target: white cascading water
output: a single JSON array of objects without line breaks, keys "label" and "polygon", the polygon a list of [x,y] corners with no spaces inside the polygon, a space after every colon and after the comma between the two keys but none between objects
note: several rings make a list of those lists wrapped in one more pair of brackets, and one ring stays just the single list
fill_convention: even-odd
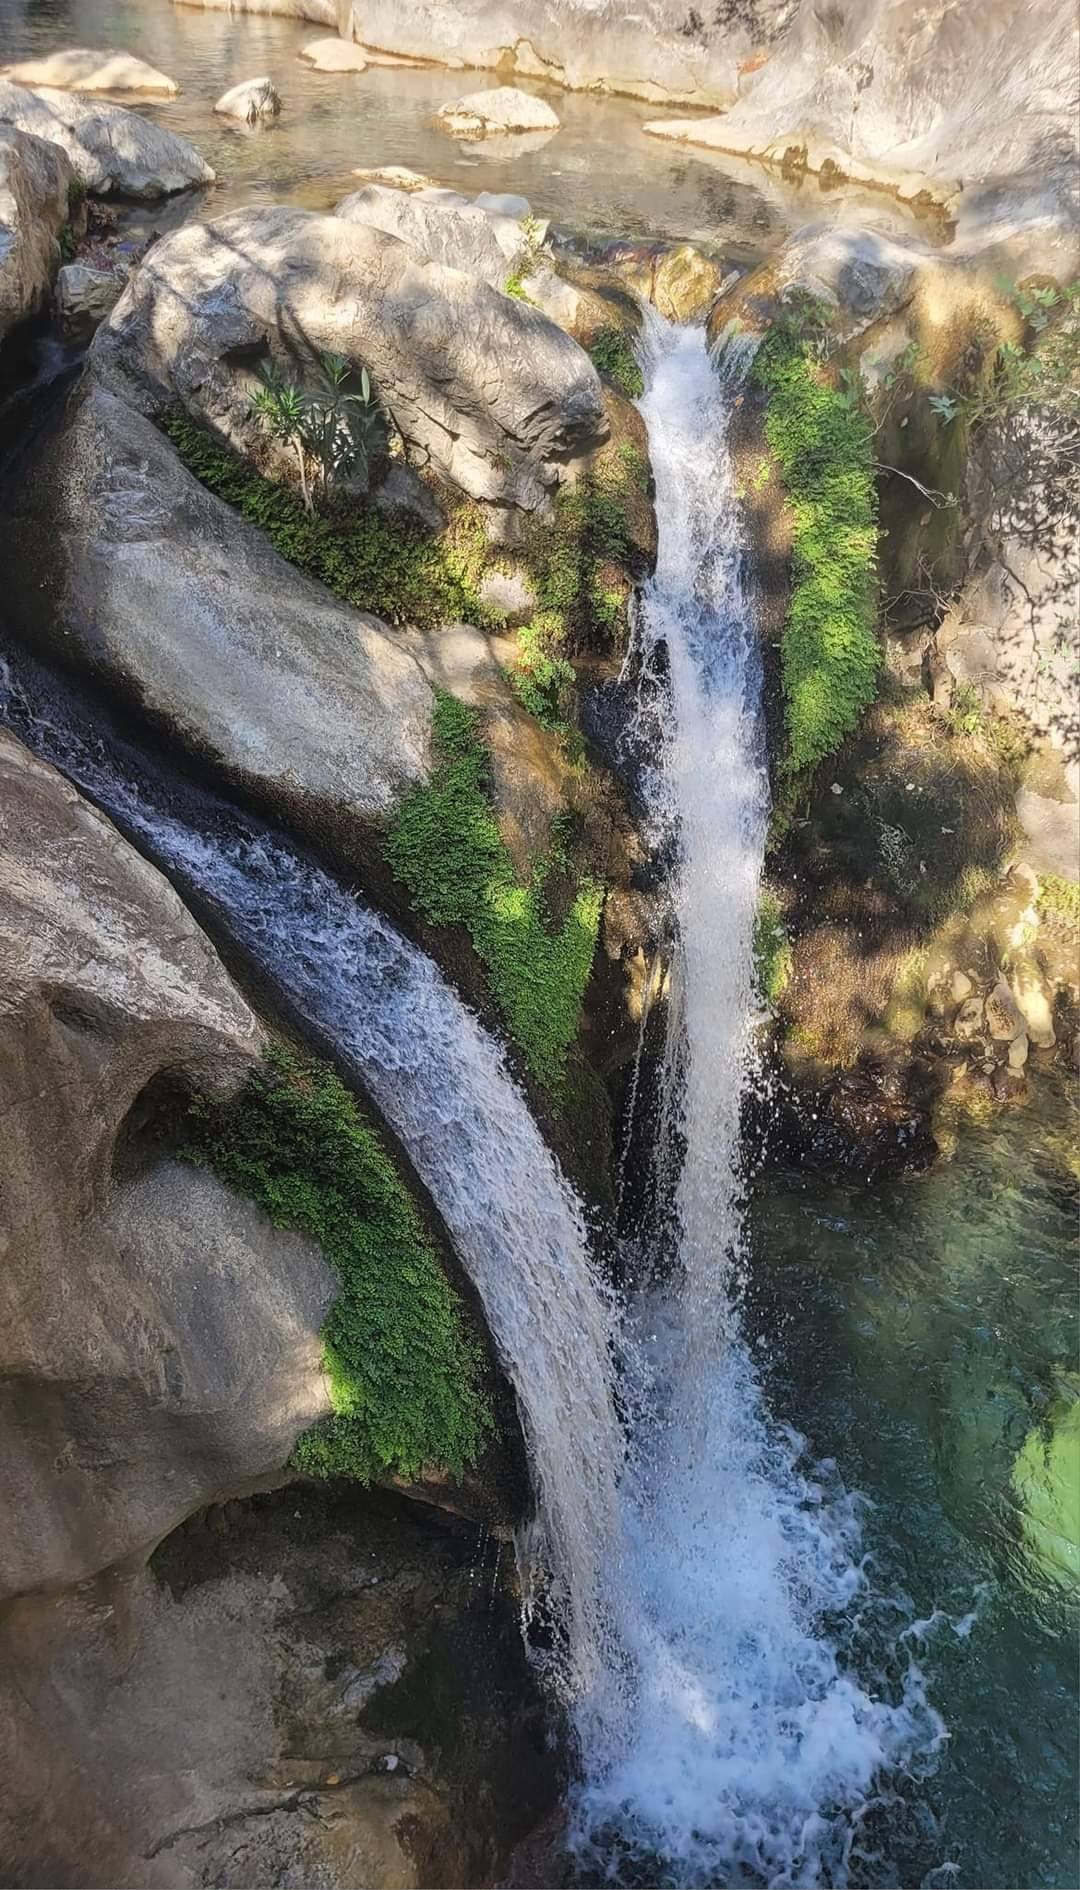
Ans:
[{"label": "white cascading water", "polygon": [[558,1630],[552,1671],[566,1696],[602,1698],[613,1668],[606,1592],[606,1548],[613,1538],[623,1443],[613,1397],[613,1301],[592,1267],[579,1204],[543,1139],[500,1049],[427,956],[310,861],[238,819],[227,836],[200,832],[158,806],[100,750],[27,706],[0,660],[0,711],[23,739],[93,797],[181,883],[200,893],[307,1019],[333,1043],[396,1131],[445,1222],[463,1264],[479,1293],[489,1326],[515,1390],[531,1460],[537,1514],[518,1544],[527,1605]]},{"label": "white cascading water", "polygon": [[909,1665],[895,1704],[873,1695],[846,1668],[843,1617],[865,1601],[857,1500],[846,1496],[830,1466],[805,1467],[802,1440],[768,1419],[739,1322],[741,1255],[739,1104],[753,1058],[752,932],[769,806],[758,714],[759,670],[751,601],[744,592],[740,515],[727,439],[742,363],[729,354],[724,374],[707,358],[704,333],[652,323],[647,394],[641,404],[649,431],[660,527],[659,566],[643,597],[638,629],[647,703],[668,692],[651,795],[657,828],[676,834],[678,864],[671,896],[676,925],[657,1165],[673,1182],[676,1222],[665,1257],[642,1256],[642,1271],[661,1278],[628,1307],[625,1351],[632,1417],[629,1462],[620,1486],[619,1540],[611,1546],[611,1596],[622,1660],[623,1710],[603,1717],[584,1699],[577,1713],[584,1776],[575,1801],[573,1839],[584,1881],[793,1885],[847,1882],[858,1822],[879,1771],[940,1740],[942,1725],[926,1704],[917,1668]]}]

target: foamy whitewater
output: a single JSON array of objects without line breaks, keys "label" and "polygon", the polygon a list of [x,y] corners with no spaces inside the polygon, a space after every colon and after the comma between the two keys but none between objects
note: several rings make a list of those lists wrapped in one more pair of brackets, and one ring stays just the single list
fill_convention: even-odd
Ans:
[{"label": "foamy whitewater", "polygon": [[604,1722],[583,1699],[577,1716],[585,1775],[574,1805],[574,1839],[583,1878],[685,1884],[845,1884],[862,1811],[880,1772],[934,1747],[944,1729],[925,1701],[919,1670],[909,1661],[896,1702],[874,1697],[843,1665],[854,1608],[874,1609],[861,1566],[859,1510],[827,1466],[805,1467],[803,1440],[769,1421],[740,1329],[737,1302],[741,1265],[739,1101],[753,1062],[752,934],[769,806],[758,715],[759,669],[727,434],[746,357],[729,356],[724,373],[709,361],[702,332],[652,324],[647,394],[640,405],[648,425],[660,524],[659,566],[642,599],[636,653],[650,706],[667,685],[669,698],[651,796],[657,831],[675,830],[678,846],[663,1113],[655,1160],[673,1186],[677,1220],[655,1285],[630,1309],[625,1351],[634,1423],[611,1566],[613,1607],[624,1660],[625,1710]]}]

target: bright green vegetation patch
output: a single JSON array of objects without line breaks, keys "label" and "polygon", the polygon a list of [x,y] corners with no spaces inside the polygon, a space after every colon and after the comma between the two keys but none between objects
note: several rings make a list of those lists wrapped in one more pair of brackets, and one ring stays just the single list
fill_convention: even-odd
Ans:
[{"label": "bright green vegetation patch", "polygon": [[877,515],[870,424],[855,398],[830,386],[808,347],[779,325],[760,344],[753,370],[754,381],[769,397],[764,431],[785,483],[793,527],[793,591],[782,641],[781,664],[788,748],[781,770],[791,777],[810,769],[836,750],[874,698],[881,653],[875,632]]},{"label": "bright green vegetation patch", "polygon": [[1073,930],[1080,930],[1080,883],[1069,881],[1058,875],[1049,874],[1041,877],[1037,905],[1041,915],[1059,920]]},{"label": "bright green vegetation patch", "polygon": [[793,968],[792,950],[781,907],[776,895],[764,889],[760,894],[754,920],[752,946],[755,975],[762,1001],[770,1006],[776,1005],[790,981]]},{"label": "bright green vegetation patch", "polygon": [[563,728],[575,678],[570,656],[586,648],[608,648],[621,641],[634,575],[642,559],[635,541],[635,518],[648,486],[648,468],[644,456],[630,441],[606,449],[574,487],[563,488],[557,496],[553,518],[534,520],[522,550],[535,584],[538,607],[531,621],[518,632],[516,660],[508,675],[524,707],[547,727]]},{"label": "bright green vegetation patch", "polygon": [[396,1168],[340,1081],[329,1068],[275,1047],[231,1103],[196,1103],[189,1159],[211,1167],[227,1185],[258,1203],[276,1226],[314,1236],[339,1279],[341,1289],[322,1330],[334,1413],[301,1435],[291,1456],[294,1468],[317,1477],[349,1476],[365,1482],[388,1471],[408,1477],[439,1466],[458,1476],[479,1454],[493,1421],[481,1385],[482,1358],[461,1306]]},{"label": "bright green vegetation patch", "polygon": [[391,870],[408,888],[416,907],[432,925],[463,924],[487,972],[490,988],[534,1077],[555,1091],[562,1086],[567,1052],[577,1032],[583,994],[592,964],[602,904],[602,888],[589,876],[579,879],[561,925],[553,921],[548,896],[556,881],[573,872],[568,852],[557,842],[550,856],[535,866],[528,884],[521,884],[499,830],[490,794],[490,757],[478,734],[478,716],[452,696],[438,692],[433,733],[438,762],[430,783],[407,794],[399,808],[386,849]]},{"label": "bright green vegetation patch", "polygon": [[591,359],[598,372],[611,380],[630,398],[636,400],[644,393],[645,379],[630,339],[618,326],[610,325],[602,328],[597,332],[588,350]]},{"label": "bright green vegetation patch", "polygon": [[435,538],[418,527],[387,519],[373,507],[354,502],[322,515],[309,516],[295,490],[269,481],[186,418],[168,416],[162,424],[186,467],[211,491],[234,507],[245,519],[264,530],[279,553],[345,601],[395,624],[408,622],[426,630],[450,622],[468,622],[483,628],[494,627],[495,615],[479,596],[486,546],[482,522],[474,508],[463,504],[444,533]]}]

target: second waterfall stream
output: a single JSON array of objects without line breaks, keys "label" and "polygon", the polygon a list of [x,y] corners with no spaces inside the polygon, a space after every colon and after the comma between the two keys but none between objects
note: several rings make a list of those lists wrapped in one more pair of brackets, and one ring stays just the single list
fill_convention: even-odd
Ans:
[{"label": "second waterfall stream", "polygon": [[861,1814],[880,1774],[935,1746],[943,1732],[910,1659],[888,1693],[857,1673],[851,1625],[856,1607],[874,1613],[863,1570],[858,1506],[827,1467],[806,1464],[803,1440],[768,1417],[738,1317],[742,1268],[740,1102],[754,1071],[753,931],[768,817],[756,622],[728,435],[748,357],[737,344],[720,365],[710,360],[702,330],[673,329],[654,319],[648,333],[648,390],[640,405],[648,427],[659,524],[659,565],[642,598],[635,657],[653,755],[646,790],[659,843],[670,842],[672,935],[657,1130],[646,1160],[668,1210],[666,1231],[635,1243],[627,1270],[642,1283],[626,1308],[623,1359],[631,1431],[608,1575],[626,1700],[617,1714],[583,1701],[577,1719],[585,1773],[574,1803],[573,1836],[584,1879],[699,1885],[843,1884],[849,1880]]},{"label": "second waterfall stream", "polygon": [[649,1154],[667,1229],[627,1245],[625,1304],[596,1275],[579,1207],[544,1142],[500,1049],[425,955],[318,866],[232,809],[197,824],[97,738],[77,735],[30,681],[0,686],[0,715],[86,791],[182,886],[198,895],[370,1093],[408,1151],[472,1277],[516,1395],[532,1463],[538,1516],[519,1544],[527,1618],[540,1616],[577,1745],[569,1832],[581,1882],[835,1886],[856,1880],[861,1816],[882,1774],[934,1748],[943,1733],[907,1652],[884,1673],[863,1629],[876,1610],[864,1571],[858,1506],[826,1466],[807,1464],[802,1440],[767,1415],[740,1325],[741,1227],[740,1101],[753,1072],[753,929],[767,818],[757,644],[728,439],[739,379],[710,363],[702,331],[668,328],[653,318],[644,402],[657,490],[659,565],[642,598],[635,655],[651,758],[647,795],[658,842],[673,861],[671,954],[658,1128]]}]

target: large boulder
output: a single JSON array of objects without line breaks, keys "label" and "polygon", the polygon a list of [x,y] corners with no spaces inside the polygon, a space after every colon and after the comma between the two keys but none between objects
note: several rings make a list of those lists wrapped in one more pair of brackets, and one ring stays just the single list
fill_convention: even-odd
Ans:
[{"label": "large boulder", "polygon": [[22,84],[80,92],[131,92],[173,97],[181,91],[178,83],[136,56],[118,49],[97,50],[74,48],[61,50],[3,68],[3,76]]},{"label": "large boulder", "polygon": [[189,143],[171,131],[121,107],[58,90],[36,90],[0,78],[0,124],[8,124],[62,148],[81,183],[90,192],[154,200],[194,186],[212,183],[216,175]]},{"label": "large boulder", "polygon": [[427,188],[411,191],[371,182],[345,198],[335,208],[334,215],[347,221],[383,231],[407,242],[426,260],[469,273],[497,289],[503,289],[517,256],[524,251],[525,239],[519,220],[490,213],[456,192]]},{"label": "large boulder", "polygon": [[209,1885],[384,1889],[503,1882],[507,1851],[556,1803],[559,1768],[520,1632],[518,1611],[499,1573],[514,1560],[502,1542],[474,1534],[437,1528],[421,1510],[341,1485],[292,1487],[213,1509],[179,1528],[147,1567],[131,1575],[108,1574],[71,1592],[23,1596],[0,1613],[0,1852],[9,1884],[140,1886],[140,1890],[198,1890]]},{"label": "large boulder", "polygon": [[278,1231],[210,1176],[162,1156],[158,1136],[188,1092],[231,1094],[261,1050],[261,1030],[200,929],[167,883],[61,776],[0,730],[0,1085],[5,1105],[0,1178],[3,1318],[0,1322],[0,1493],[9,1524],[0,1543],[0,1593],[75,1582],[126,1556],[144,1552],[194,1508],[281,1468],[298,1433],[328,1408],[318,1331],[336,1284],[314,1243]]},{"label": "large boulder", "polygon": [[20,568],[6,617],[17,634],[121,692],[220,775],[320,841],[334,832],[350,855],[363,851],[372,828],[383,825],[400,794],[425,776],[433,699],[430,687],[398,638],[376,619],[346,607],[279,557],[264,535],[193,479],[159,430],[106,391],[91,385],[77,395],[61,426],[39,444],[9,505],[0,536]]},{"label": "large boulder", "polygon": [[281,110],[281,97],[269,76],[261,76],[237,84],[227,90],[214,104],[215,114],[251,124],[277,116]]},{"label": "large boulder", "polygon": [[265,436],[250,412],[256,362],[267,353],[295,380],[312,375],[319,354],[334,353],[365,367],[413,462],[428,465],[469,495],[494,505],[539,509],[567,463],[595,449],[608,436],[599,378],[584,351],[540,312],[455,269],[422,260],[410,246],[381,230],[285,206],[242,210],[208,223],[193,223],[155,245],[94,342],[95,371],[111,388],[150,412],[177,405],[242,452],[267,453]]},{"label": "large boulder", "polygon": [[55,145],[0,124],[0,339],[17,323],[37,311],[47,299],[60,262],[59,233],[69,216],[69,195],[75,177],[66,155]]}]

